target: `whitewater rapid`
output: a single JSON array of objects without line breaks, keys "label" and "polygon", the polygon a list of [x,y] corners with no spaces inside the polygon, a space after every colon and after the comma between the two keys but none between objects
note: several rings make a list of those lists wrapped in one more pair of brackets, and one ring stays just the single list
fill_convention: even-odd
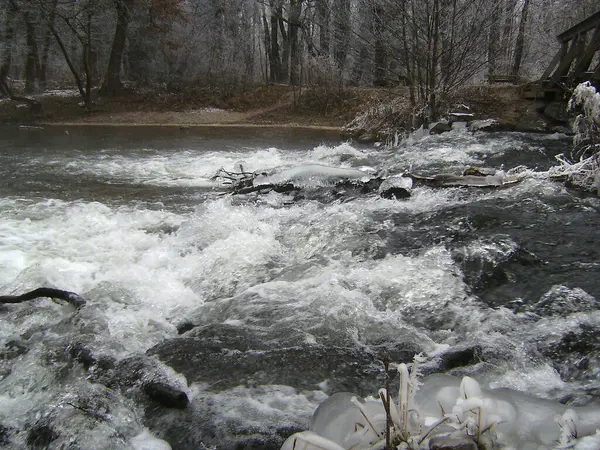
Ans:
[{"label": "whitewater rapid", "polygon": [[[151,436],[169,437],[168,424],[144,420],[144,406],[124,390],[110,389],[62,354],[74,343],[119,362],[143,353],[168,340],[177,339],[183,326],[234,328],[251,343],[258,336],[266,336],[255,351],[292,347],[349,348],[366,351],[384,346],[411,349],[435,356],[449,350],[473,349],[478,355],[464,367],[453,368],[457,374],[474,374],[487,387],[508,387],[555,400],[570,396],[580,403],[597,402],[599,354],[594,340],[589,349],[564,348],[568,362],[585,353],[589,365],[568,377],[560,373],[549,348],[568,337],[586,339],[581,330],[600,326],[600,311],[581,300],[600,295],[595,248],[582,255],[576,240],[591,242],[598,235],[579,236],[596,220],[600,205],[598,198],[577,196],[546,177],[530,176],[508,190],[416,187],[408,200],[386,200],[375,195],[351,196],[332,202],[315,199],[292,201],[284,194],[231,196],[213,178],[218,169],[232,170],[241,163],[247,172],[315,164],[375,173],[385,168],[389,173],[454,171],[472,165],[507,169],[523,163],[531,173],[541,173],[553,165],[553,154],[569,142],[565,135],[535,136],[510,133],[487,135],[456,131],[391,150],[319,141],[271,145],[267,136],[197,137],[158,141],[143,137],[115,142],[94,135],[81,142],[60,136],[47,145],[19,135],[3,141],[0,208],[0,294],[18,294],[44,285],[79,293],[89,302],[76,316],[71,307],[48,299],[0,307],[0,342],[6,355],[0,366],[0,442],[12,449],[25,445],[35,424],[42,423],[55,431],[54,447],[75,441],[82,448],[102,448],[107,438],[112,449],[163,445]],[[207,416],[205,428],[218,430],[216,441],[206,433],[196,438],[209,445],[240,435],[307,427],[312,411],[333,391],[335,373],[307,387],[262,382],[256,373],[222,389],[212,381],[193,380],[157,362],[162,375],[188,394],[195,417]],[[567,206],[574,223],[565,224],[564,239],[534,234],[546,219]],[[577,308],[551,313],[514,306],[537,304],[545,295],[571,297]],[[111,405],[108,420],[93,420],[68,405],[94,398]],[[284,359],[262,370],[276,373],[294,361]],[[521,280],[519,264],[531,265],[529,280]],[[546,274],[535,258],[557,262]],[[17,342],[25,348],[21,355],[8,355]],[[365,377],[376,370],[365,366]]]}]

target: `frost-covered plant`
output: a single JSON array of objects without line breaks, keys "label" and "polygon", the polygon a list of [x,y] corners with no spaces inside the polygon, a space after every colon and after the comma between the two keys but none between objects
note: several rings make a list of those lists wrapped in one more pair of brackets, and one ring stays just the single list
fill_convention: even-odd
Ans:
[{"label": "frost-covered plant", "polygon": [[569,108],[572,110],[579,106],[582,111],[576,118],[573,126],[574,136],[574,143],[576,145],[587,142],[591,145],[597,145],[600,135],[600,95],[590,82],[585,82],[578,85],[574,91],[569,103]]},{"label": "frost-covered plant", "polygon": [[460,395],[451,413],[447,414],[451,425],[460,431],[462,430],[476,442],[480,448],[492,448],[495,440],[493,433],[494,427],[503,421],[502,417],[496,413],[497,406],[497,402],[491,399],[484,397],[478,382],[470,377],[465,376],[462,380],[460,387]]},{"label": "frost-covered plant", "polygon": [[573,409],[567,409],[561,417],[557,421],[561,431],[560,438],[559,436],[557,449],[562,449],[571,448],[574,444],[574,442],[577,438],[577,427],[578,419],[577,415]]},{"label": "frost-covered plant", "polygon": [[580,421],[574,409],[561,410],[556,417],[557,428],[552,428],[552,412],[562,409],[551,402],[503,392],[496,393],[481,388],[478,382],[472,378],[465,376],[458,386],[453,377],[440,375],[424,380],[424,390],[428,398],[418,397],[423,404],[419,405],[415,397],[421,385],[419,368],[425,360],[417,355],[412,365],[401,364],[397,365],[400,381],[397,403],[389,396],[389,388],[379,390],[379,399],[369,398],[363,401],[346,394],[335,394],[320,406],[313,418],[312,431],[297,433],[286,440],[280,450],[393,450],[427,450],[432,445],[446,445],[450,448],[470,448],[474,445],[481,450],[517,448],[542,448],[595,450],[600,438],[591,437],[585,443],[577,431],[590,435],[589,425],[595,423],[595,417],[600,417],[595,411],[580,409],[583,419]]},{"label": "frost-covered plant", "polygon": [[566,176],[572,185],[590,191],[596,191],[600,193],[600,95],[588,81],[577,86],[569,103],[569,108],[573,109],[577,107],[581,107],[581,113],[577,116],[573,125],[574,139],[574,149],[572,156],[574,160],[579,159],[579,161],[572,161],[563,155],[559,155],[557,159],[562,164],[552,170],[552,175],[561,175]]}]

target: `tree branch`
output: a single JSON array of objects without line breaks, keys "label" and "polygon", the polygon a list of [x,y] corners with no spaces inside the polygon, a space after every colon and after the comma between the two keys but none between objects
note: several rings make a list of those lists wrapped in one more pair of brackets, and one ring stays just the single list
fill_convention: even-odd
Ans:
[{"label": "tree branch", "polygon": [[27,292],[21,295],[10,295],[0,296],[0,304],[13,304],[20,303],[38,298],[47,297],[45,298],[59,299],[63,300],[72,305],[77,309],[85,306],[86,302],[82,297],[75,293],[67,291],[51,288],[39,288],[32,291]]}]

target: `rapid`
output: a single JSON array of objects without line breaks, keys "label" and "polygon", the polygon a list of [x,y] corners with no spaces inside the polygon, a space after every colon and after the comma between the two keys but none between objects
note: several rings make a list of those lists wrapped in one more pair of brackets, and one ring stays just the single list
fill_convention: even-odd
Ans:
[{"label": "rapid", "polygon": [[[77,292],[88,302],[79,312],[59,300],[41,299],[14,305],[0,305],[0,448],[166,449],[207,448],[278,448],[288,435],[308,427],[315,408],[338,390],[373,396],[383,381],[381,358],[384,349],[393,361],[408,363],[417,352],[429,355],[428,371],[475,377],[485,388],[505,387],[573,406],[600,406],[600,254],[599,197],[570,190],[546,176],[558,153],[568,152],[572,141],[568,136],[515,133],[471,133],[462,129],[401,144],[391,149],[341,142],[334,132],[263,129],[70,128],[24,129],[4,128],[0,132],[0,295],[18,294],[43,286]],[[388,174],[458,172],[468,166],[518,169],[525,175],[519,184],[501,189],[415,187],[409,199],[389,200],[372,193],[346,192],[332,197],[328,186],[318,186],[306,197],[275,193],[232,196],[212,178],[221,167],[231,171],[241,163],[246,172],[313,164]],[[168,408],[145,395],[146,384],[158,379],[186,393],[190,403],[186,409]]]}]

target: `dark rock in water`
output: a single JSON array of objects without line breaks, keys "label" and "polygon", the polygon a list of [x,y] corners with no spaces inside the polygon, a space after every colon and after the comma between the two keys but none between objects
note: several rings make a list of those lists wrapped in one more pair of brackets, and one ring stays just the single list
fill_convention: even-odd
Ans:
[{"label": "dark rock in water", "polygon": [[600,371],[600,335],[594,327],[587,324],[582,324],[577,328],[565,333],[560,339],[556,340],[541,342],[538,344],[538,348],[542,354],[552,359],[554,367],[564,381],[576,380],[580,381],[587,380],[596,380],[598,372]]},{"label": "dark rock in water", "polygon": [[394,199],[407,198],[411,196],[413,181],[411,177],[397,176],[393,176],[384,180],[377,189],[381,197],[387,199]]},{"label": "dark rock in water", "polygon": [[568,104],[565,102],[555,101],[550,103],[545,107],[543,111],[544,115],[558,122],[564,122],[566,123],[573,118],[572,114],[568,110]]},{"label": "dark rock in water", "polygon": [[70,346],[69,351],[72,358],[81,363],[86,370],[87,370],[96,363],[96,359],[89,348],[82,344],[78,343]]},{"label": "dark rock in water", "polygon": [[[148,350],[147,355],[158,357],[161,361],[186,377],[189,383],[197,382],[211,385],[211,391],[217,392],[238,386],[267,385],[275,384],[310,390],[319,389],[324,380],[328,381],[328,391],[351,391],[364,396],[378,389],[382,381],[373,376],[365,376],[365,370],[378,374],[380,370],[377,354],[353,347],[314,345],[304,344],[299,336],[284,343],[281,338],[270,335],[268,330],[259,331],[237,326],[215,324],[196,328],[184,336],[165,341]],[[422,349],[410,344],[403,344],[397,348],[387,348],[389,355],[395,361],[409,361]]]},{"label": "dark rock in water", "polygon": [[440,134],[451,131],[452,128],[451,124],[450,124],[443,122],[437,122],[434,126],[429,129],[429,134],[432,135]]},{"label": "dark rock in water", "polygon": [[409,198],[411,195],[410,191],[404,188],[398,187],[390,187],[389,189],[383,190],[380,194],[381,197],[387,199],[392,199]]},{"label": "dark rock in water", "polygon": [[150,382],[145,384],[144,385],[143,390],[151,399],[166,407],[170,408],[185,409],[189,404],[189,400],[186,393],[164,382]]},{"label": "dark rock in water", "polygon": [[10,442],[10,430],[1,424],[0,425],[0,446],[4,446],[9,444]]},{"label": "dark rock in water", "polygon": [[56,440],[59,436],[54,430],[53,428],[48,425],[37,425],[32,428],[28,432],[26,441],[29,448],[36,450],[40,450],[48,448],[52,442]]},{"label": "dark rock in water", "polygon": [[568,126],[564,125],[558,125],[550,128],[550,132],[555,133],[560,133],[568,135],[572,135],[573,134],[573,130]]},{"label": "dark rock in water", "polygon": [[3,359],[10,360],[22,355],[26,354],[29,350],[27,345],[21,341],[15,340],[11,340],[6,343],[4,347],[0,352],[3,358]]},{"label": "dark rock in water", "polygon": [[179,334],[183,334],[190,330],[194,328],[195,326],[193,323],[189,322],[185,322],[177,326],[178,335]]},{"label": "dark rock in water", "polygon": [[447,371],[459,367],[463,367],[473,365],[479,362],[481,359],[482,348],[478,346],[471,346],[464,348],[453,348],[442,354],[441,357],[440,369]]},{"label": "dark rock in water", "polygon": [[[489,238],[477,240],[464,247],[452,249],[452,258],[461,268],[465,282],[476,292],[496,286],[514,282],[515,274],[522,270],[523,266],[536,266],[545,264],[541,259],[534,254],[523,248],[507,236],[497,235]],[[495,225],[494,218],[476,216],[473,225],[480,230]]]},{"label": "dark rock in water", "polygon": [[465,176],[484,176],[495,175],[497,171],[497,170],[493,168],[483,167],[466,167],[468,168],[464,169],[462,175]]},{"label": "dark rock in water", "polygon": [[429,446],[430,450],[478,450],[478,445],[471,439],[467,438],[444,436],[433,436],[429,442]]},{"label": "dark rock in water", "polygon": [[532,308],[532,312],[544,316],[551,316],[564,315],[579,312],[597,310],[599,305],[597,300],[580,288],[576,288],[572,289],[562,285],[554,285]]},{"label": "dark rock in water", "polygon": [[200,400],[195,402],[195,407],[182,410],[151,409],[146,411],[145,423],[153,432],[156,436],[168,442],[173,450],[208,449],[214,446],[220,450],[240,450],[244,449],[279,450],[284,441],[293,434],[308,428],[308,423],[293,424],[285,421],[279,424],[266,425],[263,429],[258,429],[254,426],[245,426],[240,423],[245,422],[242,417],[238,422],[227,420],[223,421],[220,417],[220,409],[225,406],[218,402]]},{"label": "dark rock in water", "polygon": [[486,119],[484,120],[476,120],[469,122],[468,127],[469,131],[497,131],[500,127],[500,122],[496,119]]},{"label": "dark rock in water", "polygon": [[[288,396],[295,394],[311,397],[317,391],[324,391],[328,394],[340,391],[351,391],[363,396],[375,393],[385,380],[380,360],[380,347],[368,349],[339,345],[318,345],[305,343],[305,335],[296,333],[293,329],[283,332],[275,327],[227,325],[219,323],[197,326],[180,337],[162,342],[148,351],[148,361],[159,360],[185,376],[189,384],[195,383],[203,388],[196,392],[189,407],[180,410],[149,406],[145,412],[145,425],[160,438],[166,440],[174,450],[181,450],[215,445],[220,449],[244,449],[249,448],[277,450],[291,434],[309,428],[310,418],[305,415],[278,415],[269,419],[260,419],[260,425],[251,418],[238,413],[250,396],[257,399],[270,398],[282,389],[286,390]],[[408,363],[421,349],[417,344],[401,343],[386,349],[391,360]],[[139,372],[144,369],[132,361],[128,366],[131,370]]]}]

